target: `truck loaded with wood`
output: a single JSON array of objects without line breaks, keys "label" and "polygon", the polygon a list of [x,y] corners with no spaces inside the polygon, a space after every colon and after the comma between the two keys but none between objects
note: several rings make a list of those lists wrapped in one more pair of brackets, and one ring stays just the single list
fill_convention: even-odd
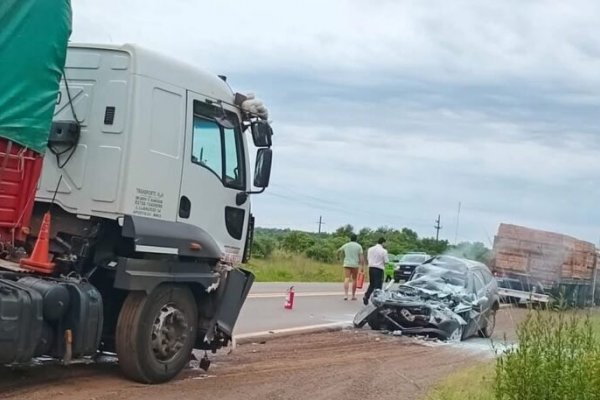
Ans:
[{"label": "truck loaded with wood", "polygon": [[594,244],[562,234],[508,224],[500,224],[497,235],[494,240],[492,266],[492,270],[497,276],[514,280],[526,281],[536,286],[542,286],[544,293],[552,295],[571,305],[580,306],[588,305],[594,300],[598,262],[598,252]]},{"label": "truck loaded with wood", "polygon": [[[237,318],[255,277],[238,266],[249,257],[253,226],[249,197],[266,189],[270,179],[272,132],[265,106],[253,96],[233,92],[224,76],[216,76],[134,45],[113,46],[68,44],[71,28],[71,7],[68,0],[8,0],[2,6],[0,38],[0,347],[0,365],[26,365],[39,356],[48,356],[65,363],[93,358],[102,352],[116,352],[120,368],[127,377],[147,384],[172,380],[188,363],[194,348],[214,352],[230,343]],[[248,134],[258,150],[252,179]]]}]

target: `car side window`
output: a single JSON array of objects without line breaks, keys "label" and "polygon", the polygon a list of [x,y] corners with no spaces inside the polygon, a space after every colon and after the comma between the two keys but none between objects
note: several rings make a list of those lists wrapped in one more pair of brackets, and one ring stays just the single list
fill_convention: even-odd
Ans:
[{"label": "car side window", "polygon": [[484,283],[487,285],[488,284],[492,281],[493,277],[492,276],[489,272],[485,270],[482,270],[478,272],[480,272]]},{"label": "car side window", "polygon": [[481,275],[478,272],[480,271],[474,271],[473,276],[474,289],[475,293],[479,293],[485,286],[484,282],[482,279]]},{"label": "car side window", "polygon": [[192,162],[207,168],[217,176],[221,181],[223,172],[222,161],[222,156],[221,133],[220,128],[215,122],[194,116],[193,134],[192,141]]}]

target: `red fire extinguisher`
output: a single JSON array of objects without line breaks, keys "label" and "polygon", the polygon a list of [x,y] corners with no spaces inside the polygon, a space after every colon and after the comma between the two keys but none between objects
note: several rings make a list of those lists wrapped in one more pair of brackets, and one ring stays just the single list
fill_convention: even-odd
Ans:
[{"label": "red fire extinguisher", "polygon": [[292,285],[287,291],[285,299],[284,308],[287,309],[291,309],[293,308],[294,300],[294,288]]},{"label": "red fire extinguisher", "polygon": [[357,286],[356,284],[357,289],[362,289],[364,284],[365,276],[364,272],[360,271],[359,271],[357,275]]}]

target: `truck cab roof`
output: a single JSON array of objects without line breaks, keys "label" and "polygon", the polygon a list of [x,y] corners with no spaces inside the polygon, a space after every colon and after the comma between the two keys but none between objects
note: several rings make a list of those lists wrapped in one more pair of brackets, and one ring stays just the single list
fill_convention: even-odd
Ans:
[{"label": "truck cab roof", "polygon": [[[149,77],[178,87],[183,88],[233,104],[234,93],[229,85],[217,75],[196,66],[151,50],[137,44],[126,43],[121,45],[109,44],[79,43],[70,43],[69,48],[89,49],[115,51],[119,51],[129,54],[131,57],[124,57],[120,60],[122,64],[118,65],[117,61],[114,62],[113,69],[130,69],[133,74]],[[75,65],[80,69],[86,65],[96,68],[100,58],[73,52],[68,52],[66,62],[66,68]]]}]

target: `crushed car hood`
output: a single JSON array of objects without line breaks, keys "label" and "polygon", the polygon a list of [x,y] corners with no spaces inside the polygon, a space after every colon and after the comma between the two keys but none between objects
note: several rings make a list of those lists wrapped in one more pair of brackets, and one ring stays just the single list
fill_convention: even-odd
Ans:
[{"label": "crushed car hood", "polygon": [[391,288],[389,290],[377,292],[374,297],[374,302],[395,301],[411,301],[440,302],[448,305],[462,303],[470,304],[475,298],[474,294],[467,292],[465,285],[464,278],[461,273],[433,266],[420,266],[416,272],[414,278],[407,282]]},{"label": "crushed car hood", "polygon": [[408,310],[427,308],[431,319],[438,322],[443,320],[450,319],[457,321],[462,325],[466,325],[465,319],[460,315],[469,312],[473,312],[473,303],[476,299],[475,295],[465,289],[464,275],[459,272],[432,266],[420,266],[416,272],[414,279],[405,283],[391,287],[386,290],[377,290],[373,293],[372,302],[357,314],[354,321],[356,326],[363,326],[370,315],[376,312],[381,312],[386,309],[399,308]]}]

